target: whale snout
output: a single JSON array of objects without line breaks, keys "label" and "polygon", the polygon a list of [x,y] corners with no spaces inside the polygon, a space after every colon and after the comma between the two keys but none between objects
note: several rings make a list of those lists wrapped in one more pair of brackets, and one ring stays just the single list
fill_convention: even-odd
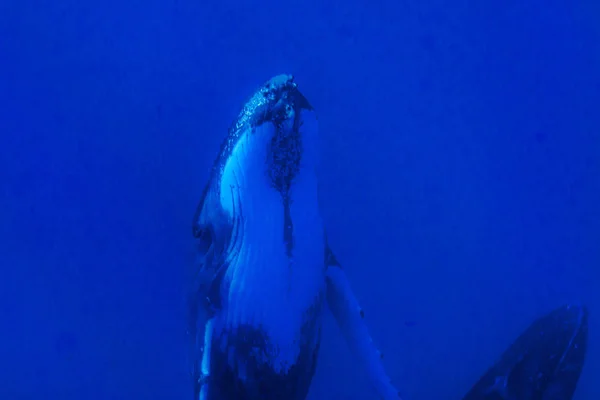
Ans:
[{"label": "whale snout", "polygon": [[294,80],[294,76],[289,74],[280,74],[270,79],[263,84],[244,105],[237,119],[235,120],[230,132],[230,137],[239,137],[247,127],[256,127],[266,122],[271,122],[279,125],[292,118],[299,109],[313,109],[308,101],[299,90],[297,85]]},{"label": "whale snout", "polygon": [[[311,105],[298,88],[292,75],[282,74],[272,78],[262,85],[244,106],[230,133],[229,140],[220,159],[222,160],[221,179],[217,181],[220,187],[228,189],[232,187],[239,191],[259,192],[266,188],[273,188],[285,197],[291,186],[303,167],[315,165],[318,143],[316,139],[318,130],[315,115]],[[230,199],[225,199],[223,203],[230,203]],[[230,208],[228,204],[224,208]]]},{"label": "whale snout", "polygon": [[561,342],[560,347],[568,350],[584,343],[587,339],[588,321],[589,312],[586,306],[578,303],[574,303],[564,305],[554,310],[541,320],[548,330],[553,329],[557,338],[557,342]]}]

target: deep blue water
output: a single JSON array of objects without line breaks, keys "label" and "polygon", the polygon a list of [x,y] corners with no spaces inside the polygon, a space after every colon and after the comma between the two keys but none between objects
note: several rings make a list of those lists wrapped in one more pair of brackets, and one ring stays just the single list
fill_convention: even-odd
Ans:
[{"label": "deep blue water", "polygon": [[[0,399],[80,400],[190,399],[186,359],[184,286],[192,252],[191,219],[219,145],[243,101],[262,81],[282,72],[291,73],[318,112],[324,146],[323,211],[331,244],[351,279],[375,341],[384,352],[387,370],[409,400],[459,399],[502,351],[534,318],[567,301],[580,300],[590,308],[590,344],[576,399],[599,399],[600,333],[600,7],[595,1],[375,1],[224,1],[206,0],[2,1],[0,8]],[[310,399],[374,399],[362,370],[356,363],[330,317]]]}]

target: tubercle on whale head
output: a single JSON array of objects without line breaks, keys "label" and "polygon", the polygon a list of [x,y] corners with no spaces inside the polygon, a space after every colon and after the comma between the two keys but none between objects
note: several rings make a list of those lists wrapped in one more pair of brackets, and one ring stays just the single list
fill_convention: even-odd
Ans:
[{"label": "tubercle on whale head", "polygon": [[230,129],[230,135],[245,128],[249,125],[256,126],[266,121],[271,120],[275,122],[280,122],[290,117],[293,105],[297,107],[308,109],[312,109],[311,105],[298,89],[294,76],[290,74],[280,74],[266,81],[250,98],[244,105],[237,118],[233,123]]}]

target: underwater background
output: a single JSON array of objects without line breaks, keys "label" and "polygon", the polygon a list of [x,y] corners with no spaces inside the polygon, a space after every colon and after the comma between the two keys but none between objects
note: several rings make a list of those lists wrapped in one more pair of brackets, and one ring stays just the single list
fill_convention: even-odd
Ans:
[{"label": "underwater background", "polygon": [[[291,73],[318,113],[323,144],[323,212],[331,245],[346,270],[391,377],[407,399],[460,399],[519,333],[536,318],[569,301],[580,301],[590,308],[590,337],[586,362],[575,399],[600,399],[600,290],[600,3],[592,1],[360,1],[70,0],[4,0],[0,8],[0,398],[9,400],[50,399],[187,399],[191,392],[187,359],[185,286],[194,248],[190,222],[218,149],[242,103],[262,82],[279,73]],[[372,399],[376,397],[329,315],[310,399]]]}]

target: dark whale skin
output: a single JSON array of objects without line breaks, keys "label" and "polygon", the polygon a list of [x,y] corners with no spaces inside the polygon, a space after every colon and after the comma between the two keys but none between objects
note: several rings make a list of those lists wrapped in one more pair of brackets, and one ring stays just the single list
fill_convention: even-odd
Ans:
[{"label": "dark whale skin", "polygon": [[503,354],[500,358],[478,381],[465,396],[462,400],[570,400],[575,392],[584,364],[587,347],[588,329],[588,311],[585,306],[573,304],[563,306],[536,320],[525,330]]}]

